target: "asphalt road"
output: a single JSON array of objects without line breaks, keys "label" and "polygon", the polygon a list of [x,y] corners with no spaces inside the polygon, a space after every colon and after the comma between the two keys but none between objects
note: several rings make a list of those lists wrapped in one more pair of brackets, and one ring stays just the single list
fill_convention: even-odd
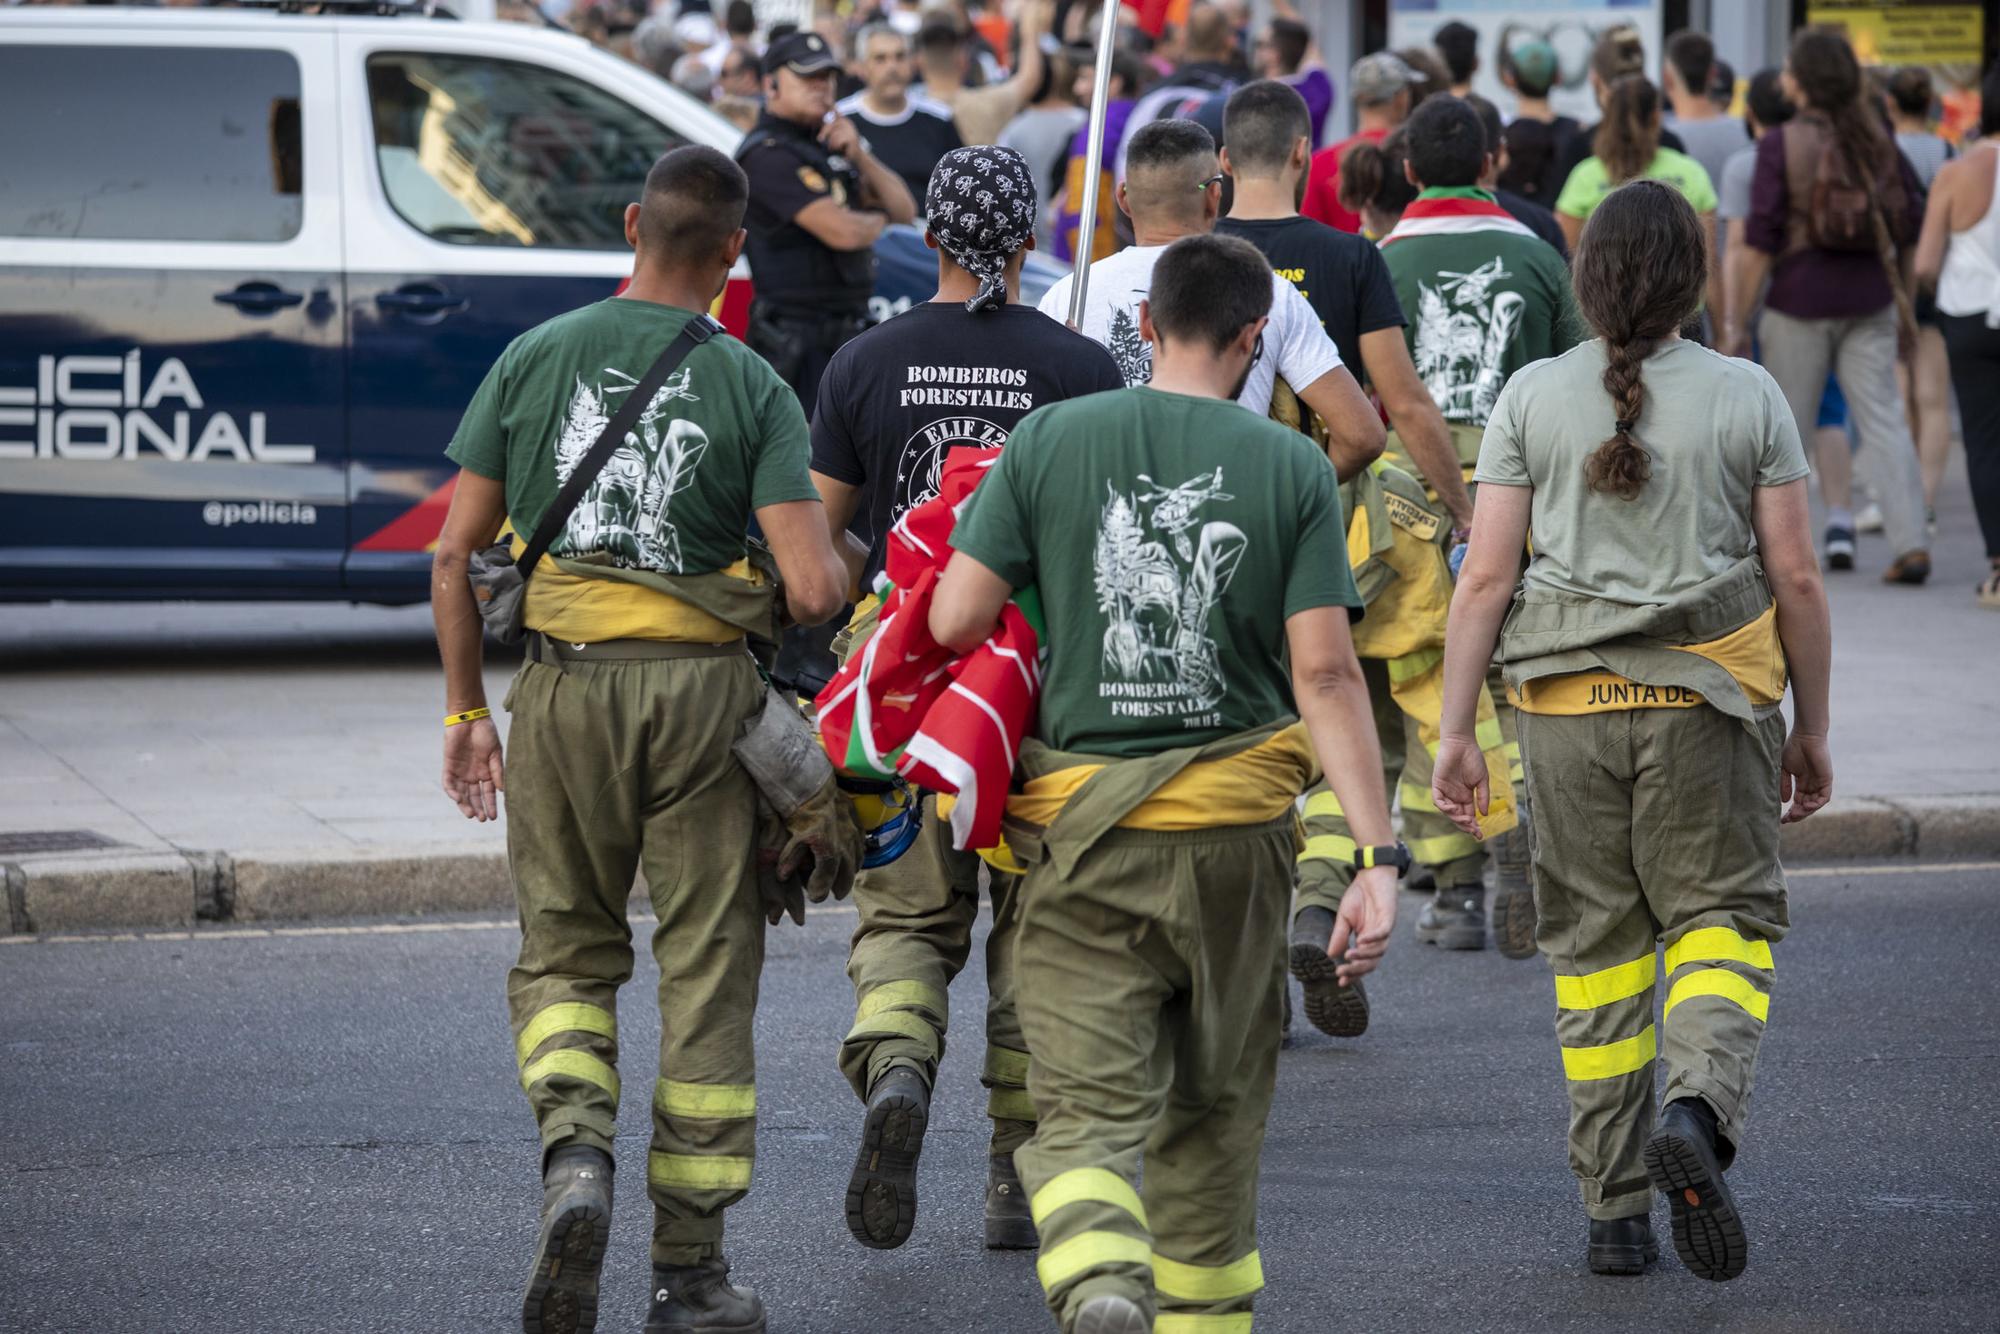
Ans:
[{"label": "asphalt road", "polygon": [[[2000,1113],[2000,865],[1969,869],[1808,868],[1793,880],[1794,936],[1778,949],[1778,987],[1750,1138],[1733,1178],[1753,1238],[1751,1271],[1728,1286],[1698,1281],[1671,1259],[1645,1279],[1595,1279],[1582,1270],[1583,1224],[1561,1142],[1565,1110],[1543,965],[1427,951],[1407,936],[1413,897],[1374,993],[1376,1024],[1363,1039],[1340,1044],[1308,1030],[1286,1055],[1262,1173],[1263,1330],[1991,1330],[2000,1293],[2000,1172],[1992,1129]],[[505,922],[448,921],[0,945],[0,1331],[507,1331],[534,1228],[533,1133],[515,1081],[500,995],[514,930]],[[832,1061],[852,1008],[842,969],[852,915],[842,909],[774,932],[759,1023],[761,1132],[755,1189],[730,1220],[735,1275],[765,1293],[776,1334],[1047,1330],[1030,1256],[983,1251],[979,1209],[985,1141],[976,1039],[949,1052],[924,1160],[919,1230],[901,1252],[866,1252],[846,1236],[840,1209],[858,1112]],[[648,1209],[627,1168],[600,1329],[635,1330],[644,1316]],[[653,1040],[650,969],[641,968],[621,1017],[627,1038],[625,1162],[641,1163]],[[959,1032],[979,1033],[977,972],[959,980]]]}]

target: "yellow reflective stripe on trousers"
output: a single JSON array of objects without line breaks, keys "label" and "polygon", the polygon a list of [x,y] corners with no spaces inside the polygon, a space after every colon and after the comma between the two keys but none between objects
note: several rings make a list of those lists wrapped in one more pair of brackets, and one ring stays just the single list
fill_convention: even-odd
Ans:
[{"label": "yellow reflective stripe on trousers", "polygon": [[1029,1054],[1025,1052],[989,1045],[984,1060],[983,1073],[986,1078],[1000,1084],[1019,1087],[1025,1085],[1029,1066]]},{"label": "yellow reflective stripe on trousers", "polygon": [[1598,1046],[1560,1048],[1566,1075],[1569,1080],[1581,1082],[1617,1077],[1645,1069],[1657,1054],[1657,1038],[1655,1025],[1650,1024],[1636,1037]]},{"label": "yellow reflective stripe on trousers", "polygon": [[1481,846],[1478,840],[1461,833],[1453,833],[1424,838],[1408,838],[1405,843],[1417,863],[1434,866],[1473,855]]},{"label": "yellow reflective stripe on trousers", "polygon": [[1557,975],[1555,981],[1557,1006],[1565,1010],[1585,1010],[1597,1008],[1644,993],[1654,985],[1657,963],[1655,954],[1650,952],[1641,958],[1588,974],[1573,976]]},{"label": "yellow reflective stripe on trousers", "polygon": [[1141,1199],[1131,1184],[1115,1173],[1103,1168],[1091,1167],[1067,1170],[1053,1178],[1032,1195],[1030,1202],[1031,1215],[1036,1227],[1041,1228],[1054,1213],[1072,1204],[1088,1202],[1107,1204],[1122,1210],[1135,1219],[1141,1227],[1150,1228]]},{"label": "yellow reflective stripe on trousers", "polygon": [[1092,1269],[1109,1264],[1128,1264],[1144,1266],[1153,1258],[1149,1241],[1118,1233],[1099,1231],[1088,1231],[1076,1235],[1043,1252],[1037,1262],[1037,1274],[1046,1292],[1050,1291]]},{"label": "yellow reflective stripe on trousers", "polygon": [[650,1184],[666,1188],[693,1190],[747,1190],[751,1183],[753,1161],[750,1157],[736,1156],[674,1154],[655,1151],[648,1155],[648,1179]]},{"label": "yellow reflective stripe on trousers", "polygon": [[1249,1312],[1223,1314],[1162,1312],[1155,1316],[1152,1334],[1251,1334],[1253,1315]]},{"label": "yellow reflective stripe on trousers", "polygon": [[562,1032],[579,1032],[616,1038],[616,1018],[608,1011],[596,1005],[582,1002],[563,1002],[546,1007],[534,1014],[517,1038],[517,1067],[524,1066],[534,1050],[550,1037]]},{"label": "yellow reflective stripe on trousers", "polygon": [[1666,950],[1666,967],[1669,975],[1686,963],[1697,961],[1730,961],[1743,963],[1769,971],[1774,967],[1771,949],[1767,941],[1749,939],[1728,927],[1707,927],[1688,932]]},{"label": "yellow reflective stripe on trousers", "polygon": [[1198,1266],[1172,1260],[1155,1254],[1152,1261],[1156,1288],[1160,1294],[1184,1301],[1215,1302],[1251,1295],[1261,1290],[1264,1285],[1260,1254],[1254,1251],[1234,1262],[1221,1266]]},{"label": "yellow reflective stripe on trousers", "polygon": [[844,1040],[849,1041],[866,1038],[904,1037],[921,1043],[933,1060],[940,1054],[938,1037],[934,1027],[914,1012],[902,1010],[889,1010],[857,1021]]},{"label": "yellow reflective stripe on trousers", "polygon": [[534,1061],[522,1071],[521,1080],[524,1090],[543,1079],[555,1075],[567,1076],[593,1084],[607,1091],[615,1102],[619,1095],[620,1083],[616,1070],[592,1052],[573,1048],[564,1048],[552,1051]]},{"label": "yellow reflective stripe on trousers", "polygon": [[1034,1103],[1026,1089],[1002,1086],[989,1089],[987,1110],[989,1118],[1003,1120],[1034,1121],[1038,1119]]},{"label": "yellow reflective stripe on trousers", "polygon": [[1310,794],[1305,801],[1303,812],[1304,818],[1325,817],[1340,817],[1345,814],[1336,796],[1330,789]]},{"label": "yellow reflective stripe on trousers", "polygon": [[1671,987],[1664,1011],[1667,1016],[1683,1001],[1705,996],[1713,996],[1731,1001],[1761,1022],[1767,1021],[1770,997],[1741,976],[1723,969],[1703,969],[1683,976]]},{"label": "yellow reflective stripe on trousers", "polygon": [[661,1079],[656,1084],[654,1105],[666,1115],[690,1119],[742,1119],[754,1116],[756,1111],[755,1086],[751,1084],[735,1085],[698,1084]]},{"label": "yellow reflective stripe on trousers", "polygon": [[1504,736],[1498,718],[1489,718],[1477,722],[1475,729],[1475,741],[1481,752],[1490,752],[1501,749],[1504,744]]},{"label": "yellow reflective stripe on trousers", "polygon": [[1388,659],[1385,663],[1386,672],[1392,684],[1401,684],[1426,675],[1442,663],[1443,653],[1441,649],[1430,649],[1407,655],[1401,658]]},{"label": "yellow reflective stripe on trousers", "polygon": [[1418,811],[1438,813],[1429,787],[1401,781],[1398,785],[1398,798],[1403,811]]},{"label": "yellow reflective stripe on trousers", "polygon": [[1306,841],[1304,850],[1296,859],[1301,862],[1316,859],[1326,859],[1345,866],[1351,866],[1358,847],[1353,839],[1338,835],[1312,835]]},{"label": "yellow reflective stripe on trousers", "polygon": [[886,983],[871,990],[860,1000],[856,1014],[857,1022],[891,1010],[921,1007],[935,1014],[947,1013],[947,999],[935,988],[919,981],[903,980]]}]

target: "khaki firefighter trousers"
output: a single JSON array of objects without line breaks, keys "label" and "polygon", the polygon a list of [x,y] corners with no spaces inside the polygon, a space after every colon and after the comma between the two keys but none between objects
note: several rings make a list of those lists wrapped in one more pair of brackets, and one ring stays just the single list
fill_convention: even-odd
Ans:
[{"label": "khaki firefighter trousers", "polygon": [[659,968],[660,1072],[651,1097],[652,1139],[646,1176],[655,1216],[651,1259],[657,1264],[689,1265],[719,1252],[725,1209],[743,1197],[751,1182],[755,1132],[754,1016],[766,929],[755,876],[757,791],[729,749],[740,724],[760,706],[765,691],[741,643],[685,659],[524,664],[506,700],[512,718],[506,763],[508,844],[523,939],[506,987],[520,1075],[547,1150],[572,1142],[612,1151],[619,1094],[616,995],[634,969],[627,907],[636,871],[642,869],[658,921],[651,943]]},{"label": "khaki firefighter trousers", "polygon": [[[1749,725],[1700,705],[1567,716],[1518,715],[1526,778],[1538,818],[1533,839],[1539,947],[1555,971],[1556,1027],[1571,1104],[1569,1155],[1589,1216],[1603,1220],[1647,1212],[1652,1198],[1641,1155],[1655,1120],[1655,1065],[1664,1057],[1666,1101],[1697,1096],[1713,1108],[1724,1140],[1724,1165],[1741,1141],[1773,983],[1773,947],[1789,926],[1784,875],[1778,861],[1779,759],[1786,724],[1778,713]],[[1658,949],[1664,945],[1666,989],[1663,1016],[1655,1022]]]},{"label": "khaki firefighter trousers", "polygon": [[949,1016],[949,986],[968,960],[979,903],[981,870],[990,878],[993,919],[986,946],[986,1047],[981,1081],[987,1088],[992,1154],[1012,1154],[1032,1133],[1035,1116],[1026,1088],[1029,1060],[1014,1001],[1018,877],[992,870],[974,853],[953,849],[948,821],[938,818],[934,798],[924,799],[924,824],[914,845],[895,861],[861,873],[853,893],[861,919],[851,942],[848,973],[855,989],[856,1017],[840,1051],[839,1066],[858,1096],[865,1099],[874,1082],[896,1065],[916,1069],[932,1086],[945,1048]]},{"label": "khaki firefighter trousers", "polygon": [[[1482,883],[1487,859],[1484,847],[1437,810],[1430,792],[1437,741],[1427,736],[1421,720],[1400,706],[1393,691],[1394,674],[1409,667],[1442,674],[1441,654],[1423,653],[1406,660],[1360,659],[1383,757],[1385,789],[1400,807],[1402,836],[1416,862],[1432,868],[1439,888]],[[1356,845],[1337,797],[1323,779],[1309,791],[1303,813],[1307,843],[1297,862],[1298,893],[1295,911],[1318,906],[1333,912],[1353,879]],[[1493,743],[1498,720],[1482,722],[1482,745]]]},{"label": "khaki firefighter trousers", "polygon": [[1069,1330],[1079,1308],[1095,1296],[1116,1292],[1155,1315],[1155,1334],[1242,1334],[1263,1279],[1255,1228],[1258,1163],[1276,1077],[1284,971],[1284,933],[1292,880],[1293,818],[1183,833],[1114,829],[1080,857],[1067,877],[1031,852],[1022,887],[1016,994],[1031,1056],[1028,1087],[1041,1117],[1033,1138],[1015,1157],[1042,1243],[1037,1271],[1060,1328]]}]

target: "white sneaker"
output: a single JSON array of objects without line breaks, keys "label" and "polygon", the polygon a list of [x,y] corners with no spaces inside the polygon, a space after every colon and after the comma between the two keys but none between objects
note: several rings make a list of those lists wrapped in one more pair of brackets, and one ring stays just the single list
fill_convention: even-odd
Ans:
[{"label": "white sneaker", "polygon": [[1856,513],[1855,528],[1858,533],[1878,533],[1883,531],[1885,525],[1882,511],[1879,504],[1871,502]]}]

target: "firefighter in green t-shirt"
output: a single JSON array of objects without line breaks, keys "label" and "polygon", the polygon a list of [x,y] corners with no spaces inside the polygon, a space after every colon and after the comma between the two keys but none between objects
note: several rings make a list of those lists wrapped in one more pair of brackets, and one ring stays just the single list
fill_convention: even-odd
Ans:
[{"label": "firefighter in green t-shirt", "polygon": [[[1494,172],[1494,152],[1477,111],[1460,99],[1430,99],[1406,125],[1408,175],[1421,191],[1380,244],[1408,322],[1406,332],[1414,362],[1450,427],[1469,481],[1488,418],[1507,379],[1524,366],[1566,352],[1581,336],[1567,267],[1555,249],[1507,212],[1480,183]],[[1513,709],[1496,674],[1490,684],[1522,823],[1492,840],[1499,877],[1492,909],[1494,934],[1503,951],[1521,958],[1533,953],[1534,911],[1528,856],[1530,829]],[[1483,943],[1486,922],[1484,882],[1464,873],[1439,880],[1435,896],[1416,922],[1419,938],[1448,947]]]},{"label": "firefighter in green t-shirt", "polygon": [[1005,827],[1010,848],[1023,865],[1016,994],[1038,1124],[1015,1158],[1043,1246],[1037,1268],[1051,1310],[1065,1334],[1139,1334],[1157,1328],[1245,1328],[1263,1280],[1254,1224],[1258,1159],[1275,1082],[1297,797],[1323,765],[1365,847],[1327,948],[1348,984],[1377,965],[1394,923],[1396,874],[1408,851],[1393,843],[1363,676],[1348,633],[1354,590],[1334,469],[1308,438],[1233,403],[1252,367],[1274,294],[1270,266],[1247,241],[1202,235],[1179,240],[1161,253],[1137,321],[1154,354],[1150,384],[1058,403],[1027,416],[962,512],[928,626],[938,641],[962,653],[984,642],[1015,589],[1038,588],[1049,656],[1034,735],[1023,742]]},{"label": "firefighter in green t-shirt", "polygon": [[505,702],[512,719],[504,767],[481,676],[481,623],[466,576],[469,555],[493,542],[505,519],[529,535],[624,402],[690,321],[703,319],[743,246],[747,184],[740,168],[715,149],[688,146],[661,157],[624,222],[637,259],[626,291],[527,331],[505,351],[477,392],[447,453],[461,468],[436,555],[432,600],[446,680],[443,786],[470,819],[495,820],[505,786],[509,861],[520,910],[521,950],[506,983],[520,1082],[538,1122],[544,1188],[540,1236],[522,1309],[526,1331],[594,1329],[599,1273],[610,1234],[612,1156],[620,1091],[616,994],[634,966],[626,905],[641,869],[659,921],[651,942],[661,975],[661,1075],[648,1098],[653,1138],[643,1179],[653,1206],[651,1331],[756,1333],[766,1327],[760,1299],[727,1282],[722,1216],[751,1184],[756,1104],[752,1026],[768,916],[758,872],[759,792],[732,747],[767,699],[745,632],[775,633],[771,583],[747,564],[745,532],[753,514],[771,548],[793,618],[821,623],[841,607],[848,582],[808,476],[806,424],[794,393],[754,352],[719,332],[692,349],[660,386],[588,487],[525,586],[527,658]]}]

